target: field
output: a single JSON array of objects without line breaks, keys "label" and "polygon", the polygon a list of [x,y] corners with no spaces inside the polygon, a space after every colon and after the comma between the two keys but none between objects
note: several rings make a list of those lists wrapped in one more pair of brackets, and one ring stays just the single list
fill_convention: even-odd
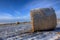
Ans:
[{"label": "field", "polygon": [[59,34],[60,30],[60,21],[57,21],[57,25],[55,30],[49,31],[40,32],[28,33],[30,32],[26,33],[24,33],[28,30],[29,32],[31,28],[32,27],[30,23],[25,23],[13,25],[7,25],[9,24],[5,25],[0,25],[0,40],[56,40],[54,39],[58,40],[59,39],[60,40],[60,32]]}]

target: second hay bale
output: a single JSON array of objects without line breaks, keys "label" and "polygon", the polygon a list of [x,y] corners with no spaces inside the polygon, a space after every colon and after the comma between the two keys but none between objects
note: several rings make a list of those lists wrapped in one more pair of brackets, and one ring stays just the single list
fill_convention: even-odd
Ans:
[{"label": "second hay bale", "polygon": [[53,8],[43,8],[41,9],[37,9],[31,10],[31,15],[32,25],[32,29],[33,33],[34,31],[43,30],[48,30],[56,28],[57,23],[56,16],[55,12]]}]

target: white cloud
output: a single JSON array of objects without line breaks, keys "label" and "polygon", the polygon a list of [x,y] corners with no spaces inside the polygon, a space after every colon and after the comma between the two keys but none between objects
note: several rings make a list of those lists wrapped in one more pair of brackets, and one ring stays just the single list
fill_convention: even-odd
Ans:
[{"label": "white cloud", "polygon": [[[0,20],[18,20],[22,19],[26,20],[30,20],[30,14],[25,14],[27,15],[22,16],[22,13],[18,11],[14,10],[12,10],[16,13],[15,14],[14,13],[15,17],[12,15],[8,13],[6,13],[0,14]],[[41,1],[37,1],[31,2],[29,3],[24,6],[24,9],[30,9],[37,8],[50,7],[56,4],[57,3],[59,2],[53,2],[49,1],[51,2],[45,0],[43,1],[39,0]],[[57,15],[59,15],[60,11],[59,14],[57,11]]]},{"label": "white cloud", "polygon": [[60,14],[60,10],[57,11],[55,12]]},{"label": "white cloud", "polygon": [[56,11],[56,14],[57,18],[60,18],[60,10]]},{"label": "white cloud", "polygon": [[13,15],[17,16],[21,16],[23,14],[21,12],[14,10],[15,14]]},{"label": "white cloud", "polygon": [[15,14],[17,19],[25,20],[28,21],[26,20],[30,21],[30,14],[29,13],[25,15],[22,15],[22,13],[18,11],[15,10],[13,11],[17,14]]},{"label": "white cloud", "polygon": [[14,17],[12,14],[6,13],[1,13],[0,17],[0,21],[4,20],[7,21],[5,20],[9,21],[13,21],[11,20],[18,21],[19,20],[30,21],[30,15],[29,14],[22,16],[18,16],[18,15]]},{"label": "white cloud", "polygon": [[18,17],[14,17],[12,14],[6,13],[1,13],[0,16],[0,20],[11,20],[18,19]]},{"label": "white cloud", "polygon": [[50,7],[52,7],[56,10],[56,12],[57,18],[60,18],[60,10],[58,11],[55,9],[57,9],[57,6],[56,6],[59,2],[60,4],[60,1],[56,1],[48,0],[40,1],[42,0],[36,0],[38,1],[34,1],[29,3],[24,6],[24,7],[26,10],[29,9],[41,8]]},{"label": "white cloud", "polygon": [[59,3],[59,1],[54,2],[56,1],[53,2],[48,0],[40,1],[42,0],[39,0],[35,1],[37,0],[34,1],[29,3],[24,6],[25,9],[29,9],[30,7],[30,9],[41,8],[50,7],[54,7],[55,4]]},{"label": "white cloud", "polygon": [[11,19],[12,17],[12,15],[7,13],[3,13],[5,14],[1,13],[0,16],[0,20],[3,19]]}]

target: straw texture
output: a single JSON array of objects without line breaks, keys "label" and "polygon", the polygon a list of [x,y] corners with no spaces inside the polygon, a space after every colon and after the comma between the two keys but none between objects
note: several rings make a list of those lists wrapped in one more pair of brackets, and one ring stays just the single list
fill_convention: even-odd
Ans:
[{"label": "straw texture", "polygon": [[30,15],[31,13],[31,19],[32,29],[33,33],[34,31],[43,30],[47,30],[54,29],[56,27],[57,23],[56,16],[55,12],[53,8],[40,8],[42,9],[37,9],[31,10]]}]

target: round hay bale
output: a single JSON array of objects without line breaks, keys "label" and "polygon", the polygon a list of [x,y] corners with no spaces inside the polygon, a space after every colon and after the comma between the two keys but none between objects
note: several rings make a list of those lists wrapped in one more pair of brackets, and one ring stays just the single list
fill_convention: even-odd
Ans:
[{"label": "round hay bale", "polygon": [[16,22],[16,24],[20,24],[20,22]]},{"label": "round hay bale", "polygon": [[35,31],[43,30],[46,30],[55,29],[57,24],[57,21],[55,12],[53,8],[40,8],[42,9],[37,9],[31,10],[31,17],[32,29],[33,33]]}]

